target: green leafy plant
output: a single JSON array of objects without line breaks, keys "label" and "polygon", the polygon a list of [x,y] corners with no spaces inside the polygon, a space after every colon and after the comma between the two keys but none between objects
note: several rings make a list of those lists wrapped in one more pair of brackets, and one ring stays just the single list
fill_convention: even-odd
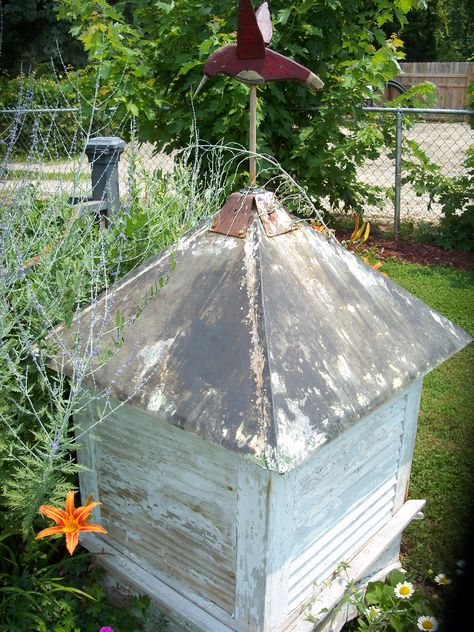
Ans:
[{"label": "green leafy plant", "polygon": [[[36,185],[26,186],[0,194],[0,473],[2,481],[0,493],[0,619],[9,632],[95,632],[106,623],[121,632],[161,630],[162,621],[150,613],[147,599],[131,600],[126,612],[116,611],[105,603],[105,595],[89,569],[90,557],[83,554],[65,561],[61,540],[53,543],[33,542],[33,530],[40,530],[38,506],[46,501],[54,505],[62,504],[67,491],[76,486],[79,467],[75,459],[75,450],[81,443],[74,437],[74,416],[89,400],[83,384],[94,358],[95,345],[100,341],[100,332],[89,339],[89,350],[78,350],[73,338],[68,357],[72,360],[72,370],[67,376],[63,365],[52,370],[50,361],[68,333],[73,332],[76,311],[87,304],[97,305],[103,293],[112,294],[110,287],[130,270],[175,241],[184,232],[212,211],[206,191],[195,181],[190,166],[181,166],[177,155],[173,173],[144,174],[138,160],[132,160],[121,211],[105,226],[101,226],[94,215],[78,213],[64,194],[43,196]],[[104,326],[111,327],[119,348],[133,317],[137,318],[144,305],[159,298],[159,287],[167,281],[163,278],[137,309],[137,314],[118,317],[110,323],[103,317]],[[213,190],[218,204],[217,177]],[[62,335],[55,337],[53,332],[59,327]]]},{"label": "green leafy plant", "polygon": [[360,217],[356,214],[354,214],[354,227],[353,231],[348,240],[343,241],[342,244],[346,247],[348,247],[356,251],[366,242],[370,234],[371,226],[370,222],[366,221],[361,222]]},{"label": "green leafy plant", "polygon": [[405,174],[402,181],[411,184],[417,195],[429,194],[429,209],[435,204],[441,205],[441,218],[438,225],[431,232],[431,242],[446,248],[458,248],[470,251],[474,251],[474,145],[470,146],[466,152],[466,157],[463,165],[464,171],[461,175],[448,176],[443,173],[440,166],[434,163],[414,140],[407,140],[406,143],[411,156],[404,161]]},{"label": "green leafy plant", "polygon": [[423,8],[411,13],[407,22],[400,35],[405,42],[408,61],[423,62],[431,62],[438,61],[442,62],[468,60],[472,55],[474,47],[474,38],[471,26],[474,18],[472,4],[469,0],[438,0],[430,2]]},{"label": "green leafy plant", "polygon": [[[353,632],[410,632],[414,630],[430,630],[434,632],[439,629],[450,597],[449,585],[452,581],[440,572],[436,577],[430,569],[427,579],[422,582],[417,582],[407,574],[398,570],[391,571],[385,579],[368,583],[365,589],[362,589],[350,579],[350,565],[343,562],[339,565],[337,573],[346,583],[346,592],[336,607],[337,611],[349,605],[357,610],[357,618],[347,626]],[[317,618],[310,615],[307,620],[317,622]],[[323,613],[328,611],[324,608]]]},{"label": "green leafy plant", "polygon": [[[388,632],[404,632],[411,629],[434,630],[438,629],[444,600],[440,599],[434,583],[421,585],[409,580],[406,574],[393,570],[384,581],[369,583],[364,594],[355,598],[352,602],[357,608],[359,615],[355,629],[362,631],[386,630]],[[446,590],[443,586],[443,592],[440,596],[445,597]]]},{"label": "green leafy plant", "polygon": [[14,530],[5,530],[0,533],[0,612],[1,629],[10,632],[97,632],[100,627],[106,624],[121,632],[153,631],[158,632],[164,628],[164,618],[151,607],[149,599],[145,597],[130,597],[123,607],[112,606],[108,603],[101,583],[102,573],[94,563],[90,554],[85,552],[65,557],[63,539],[50,542],[43,541],[39,542]]},{"label": "green leafy plant", "polygon": [[57,560],[57,545],[40,545],[28,539],[24,540],[21,533],[5,530],[0,535],[0,591],[2,595],[0,602],[0,619],[4,625],[12,626],[5,629],[20,630],[47,630],[46,626],[51,612],[59,613],[65,606],[64,596],[68,594],[81,599],[90,599],[89,595],[81,589],[65,585],[64,578],[65,570],[68,566],[68,560]]},{"label": "green leafy plant", "polygon": [[[129,174],[129,191],[124,191],[122,210],[103,228],[92,214],[80,215],[70,204],[66,195],[40,196],[36,186],[21,187],[12,194],[0,196],[0,378],[0,471],[2,478],[0,528],[21,524],[26,535],[29,531],[39,505],[46,501],[58,505],[72,485],[79,468],[75,460],[76,440],[74,436],[73,415],[88,403],[83,384],[95,361],[106,361],[102,356],[96,359],[101,330],[90,339],[85,349],[80,350],[74,339],[74,316],[79,308],[91,303],[95,310],[102,293],[112,294],[109,288],[130,270],[175,241],[180,235],[213,210],[203,186],[195,182],[190,167],[181,166],[177,157],[174,172],[166,175],[145,173],[137,161]],[[117,351],[131,324],[145,304],[158,298],[158,287],[156,292],[144,298],[136,313],[110,323],[103,317],[103,326],[113,330],[117,346],[107,351],[112,354]],[[49,360],[64,348],[63,340],[67,332],[72,337],[70,350],[66,355],[71,370],[67,376],[64,365],[53,371]],[[219,204],[218,190],[215,184],[213,204]],[[54,333],[58,327],[62,328],[60,334]],[[158,284],[167,282],[165,276]]]}]

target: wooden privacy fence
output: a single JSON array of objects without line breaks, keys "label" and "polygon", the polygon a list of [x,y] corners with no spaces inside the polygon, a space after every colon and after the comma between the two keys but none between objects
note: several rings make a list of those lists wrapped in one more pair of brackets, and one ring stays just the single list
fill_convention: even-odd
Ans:
[{"label": "wooden privacy fence", "polygon": [[438,100],[437,107],[443,109],[462,109],[468,106],[467,101],[467,87],[470,81],[474,79],[474,62],[403,62],[400,64],[402,71],[395,79],[405,87],[408,88],[418,83],[429,81],[435,84],[438,90]]}]

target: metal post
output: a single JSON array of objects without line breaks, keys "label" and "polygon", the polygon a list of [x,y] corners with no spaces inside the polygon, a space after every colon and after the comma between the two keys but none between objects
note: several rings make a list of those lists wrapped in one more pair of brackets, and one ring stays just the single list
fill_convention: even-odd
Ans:
[{"label": "metal post", "polygon": [[86,147],[85,152],[92,167],[92,200],[97,201],[104,201],[107,203],[106,216],[109,218],[114,214],[118,212],[120,205],[119,182],[118,164],[122,153],[125,147],[125,141],[117,137],[97,137],[89,140]]},{"label": "metal post", "polygon": [[249,149],[253,156],[250,156],[249,163],[250,187],[254,187],[256,183],[256,129],[257,125],[256,120],[256,85],[250,85],[250,124],[249,145]]},{"label": "metal post", "polygon": [[399,109],[396,110],[396,143],[395,166],[395,190],[394,213],[394,226],[393,230],[394,236],[394,240],[398,241],[400,233],[400,222],[401,200],[401,185],[402,163],[402,142],[403,120],[403,112]]}]

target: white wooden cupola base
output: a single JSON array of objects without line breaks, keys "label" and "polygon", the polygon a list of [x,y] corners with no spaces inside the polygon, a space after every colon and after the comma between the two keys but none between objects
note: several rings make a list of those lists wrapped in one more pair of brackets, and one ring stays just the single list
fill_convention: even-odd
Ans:
[{"label": "white wooden cupola base", "polygon": [[[349,608],[337,608],[339,601],[343,597],[348,580],[362,586],[371,581],[382,579],[392,570],[400,568],[399,557],[400,540],[403,530],[412,520],[422,517],[421,513],[425,500],[408,500],[394,516],[349,562],[350,566],[345,577],[337,576],[316,594],[314,603],[301,608],[301,615],[290,624],[277,628],[273,632],[334,632],[340,630],[347,621],[354,617],[354,611]],[[239,628],[230,627],[205,611],[197,604],[184,597],[150,572],[126,558],[111,546],[101,543],[89,536],[85,536],[86,545],[89,550],[98,554],[97,560],[104,569],[110,573],[107,581],[109,590],[113,590],[115,600],[117,595],[138,594],[146,593],[169,620],[166,628],[167,632],[232,632]],[[319,620],[317,624],[306,620],[310,614]]]},{"label": "white wooden cupola base", "polygon": [[[397,565],[401,534],[405,526],[420,513],[424,500],[405,501],[414,445],[421,390],[420,379],[332,441],[320,448],[313,457],[288,473],[279,474],[126,405],[94,429],[98,439],[90,437],[78,454],[80,462],[89,469],[81,474],[81,493],[84,499],[91,494],[103,503],[93,517],[109,531],[105,537],[90,536],[81,540],[92,552],[100,553],[98,560],[120,583],[149,596],[181,629],[196,632],[309,632],[314,629],[339,630],[349,615],[334,610],[343,594],[345,583],[335,572],[341,562],[349,563],[349,579],[359,582],[384,573]],[[98,416],[97,401],[77,421],[84,430]],[[308,614],[318,618],[326,607],[330,612],[317,626],[307,620]]]}]

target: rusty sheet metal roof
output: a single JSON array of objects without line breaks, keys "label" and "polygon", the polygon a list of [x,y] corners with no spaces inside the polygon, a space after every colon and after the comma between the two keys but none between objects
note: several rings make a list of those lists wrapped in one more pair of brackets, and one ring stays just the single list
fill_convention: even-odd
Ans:
[{"label": "rusty sheet metal roof", "polygon": [[[256,214],[244,240],[214,233],[203,225],[183,238],[174,249],[175,269],[170,274],[171,250],[148,261],[117,284],[108,308],[129,318],[160,277],[170,272],[169,281],[124,332],[125,342],[111,360],[95,372],[95,385],[110,388],[112,395],[146,411],[199,436],[281,472],[289,471],[320,447],[467,344],[471,338],[458,327],[337,244],[303,224],[298,229],[275,238],[268,238]],[[97,332],[101,326],[100,306],[86,308],[79,316],[81,329],[86,333],[92,325]],[[103,337],[102,349],[111,336]]]}]

